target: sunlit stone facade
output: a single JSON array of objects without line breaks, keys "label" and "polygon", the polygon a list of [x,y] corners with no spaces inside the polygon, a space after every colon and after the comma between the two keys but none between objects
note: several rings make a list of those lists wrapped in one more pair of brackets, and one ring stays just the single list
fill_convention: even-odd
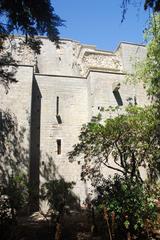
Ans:
[{"label": "sunlit stone facade", "polygon": [[[141,105],[145,105],[148,101],[144,90],[142,84],[135,86],[126,83],[126,73],[132,73],[136,62],[145,59],[146,51],[145,46],[128,43],[120,43],[117,49],[113,52],[102,50],[97,50],[95,46],[85,45],[75,41],[67,40],[61,40],[59,49],[46,38],[42,38],[43,45],[41,49],[41,54],[37,56],[27,47],[21,47],[21,43],[23,39],[17,38],[11,45],[6,43],[6,48],[8,52],[13,48],[12,53],[15,59],[18,60],[18,66],[16,74],[17,83],[11,84],[7,94],[3,86],[0,86],[0,108],[4,110],[9,110],[14,113],[17,118],[19,127],[22,126],[26,129],[25,133],[24,146],[28,151],[28,158],[30,162],[30,181],[38,187],[46,179],[64,177],[66,181],[72,181],[77,182],[73,190],[80,199],[82,204],[89,192],[89,186],[80,180],[81,164],[78,160],[73,163],[69,163],[67,153],[72,150],[72,146],[77,143],[80,130],[83,124],[89,122],[93,116],[97,115],[101,107],[106,108],[110,106],[126,106],[129,99],[136,102]],[[118,91],[118,96],[114,94],[114,90]]]}]

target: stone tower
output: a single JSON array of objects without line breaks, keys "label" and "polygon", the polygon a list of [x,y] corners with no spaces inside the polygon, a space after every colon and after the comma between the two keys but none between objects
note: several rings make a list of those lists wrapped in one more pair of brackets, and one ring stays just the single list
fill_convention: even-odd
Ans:
[{"label": "stone tower", "polygon": [[[77,143],[79,135],[82,125],[90,121],[92,117],[97,115],[101,107],[105,108],[118,105],[123,106],[128,105],[128,99],[135,101],[141,105],[145,105],[148,101],[142,85],[132,86],[126,83],[125,79],[127,73],[132,73],[136,62],[144,59],[146,54],[145,46],[122,42],[114,52],[97,50],[95,46],[85,45],[75,41],[61,39],[59,48],[56,48],[55,44],[44,37],[41,39],[43,43],[41,50],[41,54],[36,56],[28,47],[22,47],[21,43],[23,39],[18,37],[13,41],[14,49],[12,53],[14,57],[18,62],[18,66],[16,70],[16,74],[17,83],[9,85],[9,90],[7,94],[3,86],[1,86],[0,107],[2,111],[10,110],[16,116],[19,128],[21,127],[25,128],[23,147],[26,149],[26,161],[29,161],[29,174],[31,187],[35,189],[33,195],[38,196],[40,184],[49,179],[62,177],[67,181],[74,181],[76,184],[74,188],[75,194],[80,198],[81,202],[85,199],[90,187],[80,180],[81,166],[79,161],[72,163],[68,162],[68,152],[72,150],[73,145]],[[36,196],[32,208],[35,210],[40,202]],[[9,51],[12,46],[7,46]]]}]

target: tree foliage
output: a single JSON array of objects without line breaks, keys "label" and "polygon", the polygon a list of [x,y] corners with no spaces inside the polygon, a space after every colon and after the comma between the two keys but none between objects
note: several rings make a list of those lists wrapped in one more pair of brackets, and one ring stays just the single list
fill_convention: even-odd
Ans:
[{"label": "tree foliage", "polygon": [[108,178],[102,185],[96,187],[97,196],[94,202],[98,209],[100,210],[107,207],[107,211],[109,216],[113,216],[114,212],[114,231],[116,238],[125,239],[128,231],[133,238],[134,235],[138,239],[148,239],[149,235],[149,231],[155,226],[157,217],[157,210],[155,200],[155,196],[148,189],[147,185],[145,185],[136,181],[132,181],[128,180],[127,182],[122,176],[116,175],[112,178]]},{"label": "tree foliage", "polygon": [[[144,108],[131,105],[127,107],[125,111],[118,111],[116,116],[115,111],[112,107],[110,113],[106,120],[102,120],[100,115],[82,128],[79,138],[79,143],[74,146],[74,150],[69,153],[70,160],[74,160],[77,156],[82,158],[82,180],[89,179],[95,187],[97,196],[94,202],[98,208],[106,209],[111,217],[114,212],[117,233],[122,233],[121,239],[126,239],[126,234],[129,233],[138,239],[142,239],[142,232],[148,232],[148,226],[152,227],[155,222],[157,214],[155,199],[160,197],[158,190],[156,195],[151,186],[156,186],[155,182],[160,174],[160,83],[160,16],[158,12],[153,17],[148,30],[146,32],[148,42],[146,59],[136,67],[136,72],[131,76],[132,82],[143,81],[148,94],[152,101],[150,106]],[[144,181],[141,175],[142,169],[147,172],[148,180]],[[113,178],[109,177],[106,168],[113,170]],[[146,8],[150,7],[154,9],[154,5],[146,5]],[[144,239],[148,239],[149,236],[143,234]],[[147,4],[159,1],[146,1]],[[160,11],[156,7],[153,11]],[[123,1],[129,3],[132,1]]]},{"label": "tree foliage", "polygon": [[[57,43],[59,39],[59,32],[58,27],[63,25],[64,21],[57,15],[55,14],[54,9],[52,5],[50,0],[42,0],[38,1],[22,0],[19,1],[15,0],[0,0],[0,47],[2,51],[4,41],[9,35],[19,33],[26,36],[25,43],[29,45],[36,53],[40,53],[40,48],[41,42],[38,38],[34,38],[34,36],[43,35],[47,36],[51,41],[55,41]],[[3,63],[3,61],[0,62]]]},{"label": "tree foliage", "polygon": [[22,207],[26,206],[28,199],[28,188],[27,184],[28,180],[27,172],[28,168],[28,154],[27,150],[23,147],[24,141],[24,135],[25,129],[19,129],[17,125],[17,121],[14,115],[9,112],[4,112],[1,109],[1,114],[3,113],[3,117],[1,118],[0,127],[0,160],[1,158],[0,165],[0,199],[6,196],[8,204],[8,208],[12,209],[11,214],[12,218],[14,218],[18,210]]},{"label": "tree foliage", "polygon": [[159,145],[157,144],[159,139],[156,133],[156,127],[159,121],[158,119],[155,119],[155,109],[151,107],[142,108],[137,106],[129,106],[124,113],[119,114],[115,117],[109,117],[103,122],[100,117],[98,117],[83,127],[79,139],[79,143],[74,146],[74,150],[69,153],[70,160],[72,160],[77,156],[83,156],[84,160],[82,167],[82,177],[83,179],[87,177],[97,184],[98,181],[102,181],[105,176],[102,172],[105,167],[114,170],[120,174],[123,175],[126,180],[131,180],[136,179],[141,182],[140,167],[145,167],[151,180],[156,178],[158,173],[156,170],[159,163],[160,151]]},{"label": "tree foliage", "polygon": [[17,216],[18,212],[25,213],[27,212],[28,194],[28,192],[27,179],[26,174],[24,174],[20,169],[19,172],[14,172],[8,176],[7,181],[4,185],[4,183],[0,185],[0,225],[1,239],[7,239],[11,238],[12,232],[14,232],[14,227],[16,223],[17,225]]},{"label": "tree foliage", "polygon": [[136,65],[135,73],[132,78],[132,82],[137,80],[143,82],[147,91],[149,96],[154,100],[154,104],[158,104],[156,105],[160,107],[160,56],[160,14],[156,14],[152,16],[148,29],[146,29],[145,34],[145,38],[148,43],[147,46],[147,55],[145,61],[143,61],[140,65],[139,62],[137,67]]},{"label": "tree foliage", "polygon": [[51,41],[55,41],[58,45],[59,36],[59,32],[58,27],[63,25],[64,21],[56,14],[50,0],[33,0],[35,1],[27,0],[0,0],[0,61],[0,82],[8,89],[9,82],[10,83],[16,82],[15,71],[6,70],[4,66],[14,65],[16,67],[17,63],[13,58],[13,56],[6,51],[4,43],[7,38],[11,43],[12,39],[11,34],[21,34],[25,36],[24,40],[24,44],[26,44],[32,48],[36,54],[39,54],[42,42],[37,36],[40,35],[44,35],[48,37]]},{"label": "tree foliage", "polygon": [[152,8],[154,12],[159,12],[160,10],[160,1],[158,0],[145,0],[144,7],[145,10],[149,8]]},{"label": "tree foliage", "polygon": [[0,31],[1,37],[8,35],[12,33],[15,33],[15,31],[18,31],[23,34],[27,34],[30,36],[39,35],[39,34],[48,36],[50,40],[55,41],[59,40],[58,39],[59,35],[58,27],[62,25],[63,23],[59,16],[55,14],[54,9],[51,4],[50,0],[36,0],[32,1],[28,0],[21,0],[19,1],[15,0],[1,0],[0,3]]},{"label": "tree foliage", "polygon": [[145,1],[139,0],[122,0],[122,6],[121,4],[122,10],[122,23],[125,18],[126,13],[128,8],[128,5],[133,4],[131,5],[137,6],[138,9],[139,7],[143,2],[144,10],[149,10],[151,9],[153,13],[159,12],[160,10],[160,0],[143,0]]},{"label": "tree foliage", "polygon": [[[157,209],[155,199],[159,199],[160,195],[160,191],[152,191],[152,183],[155,189],[155,181],[159,175],[160,163],[160,155],[159,138],[157,135],[157,128],[159,120],[156,116],[157,107],[151,105],[144,108],[134,105],[130,105],[123,112],[116,108],[108,108],[109,114],[107,119],[103,121],[100,115],[82,128],[79,138],[79,143],[74,146],[74,150],[69,154],[70,160],[74,160],[77,156],[82,158],[82,180],[90,180],[94,188],[96,195],[92,202],[100,212],[104,213],[106,211],[108,223],[117,238],[126,239],[127,235],[139,239],[150,239],[150,235],[154,226],[155,229],[157,222]],[[141,177],[142,172],[146,172],[148,176],[148,180]],[[113,175],[108,177],[108,169],[113,170]]]},{"label": "tree foliage", "polygon": [[[152,12],[159,12],[160,10],[160,0],[145,0],[143,1],[144,9],[145,10],[146,10],[150,8],[154,11]],[[122,6],[124,10],[128,8],[126,7],[130,4],[140,3],[141,5],[142,1],[140,0],[141,1],[131,0],[123,0],[122,2]]]}]

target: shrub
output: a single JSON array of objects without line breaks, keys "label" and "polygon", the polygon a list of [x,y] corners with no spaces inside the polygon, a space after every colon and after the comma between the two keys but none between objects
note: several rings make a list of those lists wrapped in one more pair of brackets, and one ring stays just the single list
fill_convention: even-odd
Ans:
[{"label": "shrub", "polygon": [[142,238],[142,235],[144,235],[146,239],[148,230],[148,225],[154,224],[157,216],[157,210],[155,200],[153,196],[147,190],[146,186],[140,182],[134,181],[127,181],[122,177],[115,175],[114,177],[109,179],[105,181],[103,185],[97,187],[97,197],[94,201],[98,209],[106,208],[110,216],[111,216],[114,211],[115,217],[115,232],[125,238],[126,233],[129,232],[134,236]]}]

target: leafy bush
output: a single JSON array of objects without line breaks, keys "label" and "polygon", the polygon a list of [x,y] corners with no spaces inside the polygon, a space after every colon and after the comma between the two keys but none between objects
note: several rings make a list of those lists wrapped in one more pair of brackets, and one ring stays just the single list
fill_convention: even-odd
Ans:
[{"label": "leafy bush", "polygon": [[125,238],[126,233],[129,232],[137,237],[141,237],[142,239],[142,235],[147,236],[148,227],[155,222],[157,215],[157,210],[154,197],[147,190],[146,186],[140,182],[134,181],[128,181],[126,182],[124,178],[117,175],[115,175],[113,179],[109,178],[103,185],[97,187],[97,192],[98,196],[95,200],[95,203],[98,209],[107,208],[110,217],[114,211],[115,217],[115,222],[116,234],[120,235]]},{"label": "leafy bush", "polygon": [[5,184],[1,185],[0,192],[0,227],[1,239],[9,239],[11,235],[14,230],[14,225],[17,223],[16,218],[17,212],[23,209],[24,211],[24,207],[27,205],[28,195],[28,190],[26,182],[26,176],[20,173],[14,174],[15,175],[8,176],[7,180]]},{"label": "leafy bush", "polygon": [[95,186],[106,178],[105,170],[103,172],[102,169],[111,169],[115,173],[122,174],[126,179],[131,180],[136,177],[138,181],[142,181],[142,178],[140,168],[144,168],[150,180],[155,181],[158,177],[160,172],[159,169],[159,158],[160,154],[159,141],[159,136],[157,136],[157,125],[159,125],[159,119],[155,119],[156,108],[149,106],[143,108],[138,106],[128,106],[125,110],[125,112],[110,108],[105,111],[112,113],[103,122],[101,117],[94,118],[91,122],[83,126],[79,138],[79,142],[73,146],[73,150],[69,154],[69,160],[73,161],[80,156],[82,160],[82,172],[81,174],[82,180],[90,180],[94,186]]},{"label": "leafy bush", "polygon": [[0,225],[4,224],[4,223],[9,221],[11,218],[11,213],[9,203],[8,198],[7,196],[2,194],[2,191],[0,194]]},{"label": "leafy bush", "polygon": [[2,189],[0,189],[0,227],[1,239],[8,239],[10,235],[10,232],[12,220],[11,210],[9,205],[9,201],[7,196],[2,194]]},{"label": "leafy bush", "polygon": [[[10,209],[12,221],[14,221],[16,216],[17,212],[26,206],[28,201],[28,189],[26,175],[22,173],[15,173],[10,176],[8,176],[7,182],[2,186],[1,193],[1,197],[2,199],[4,195],[6,198],[6,204],[4,205],[5,207],[7,203],[7,207]],[[2,207],[0,214],[6,209]],[[3,200],[2,202],[4,202]]]}]

